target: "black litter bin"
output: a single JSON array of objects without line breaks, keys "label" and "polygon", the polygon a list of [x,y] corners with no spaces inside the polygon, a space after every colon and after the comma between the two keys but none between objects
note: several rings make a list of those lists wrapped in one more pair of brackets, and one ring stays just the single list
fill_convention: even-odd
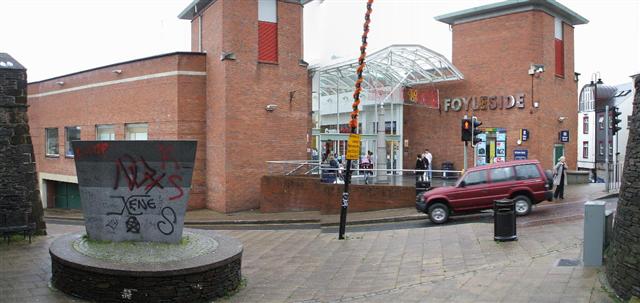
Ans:
[{"label": "black litter bin", "polygon": [[499,200],[494,200],[494,240],[499,241],[510,241],[517,240],[516,229],[516,223],[515,202],[510,199],[503,199]]},{"label": "black litter bin", "polygon": [[446,171],[453,171],[454,169],[454,167],[453,162],[449,161],[444,161],[441,166],[442,174],[442,178],[445,179],[452,178],[456,178],[453,173],[449,173]]}]

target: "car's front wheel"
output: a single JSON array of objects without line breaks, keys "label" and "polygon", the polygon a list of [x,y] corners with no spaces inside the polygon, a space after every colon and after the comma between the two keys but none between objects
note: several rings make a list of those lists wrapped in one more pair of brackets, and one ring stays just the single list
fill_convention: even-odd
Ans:
[{"label": "car's front wheel", "polygon": [[529,214],[531,212],[532,206],[531,201],[528,196],[523,195],[519,195],[514,198],[515,209],[516,215],[520,216],[524,216]]},{"label": "car's front wheel", "polygon": [[448,221],[449,215],[449,209],[445,204],[441,203],[434,203],[429,207],[428,212],[429,217],[430,221],[434,223],[435,224],[440,224],[444,223]]}]

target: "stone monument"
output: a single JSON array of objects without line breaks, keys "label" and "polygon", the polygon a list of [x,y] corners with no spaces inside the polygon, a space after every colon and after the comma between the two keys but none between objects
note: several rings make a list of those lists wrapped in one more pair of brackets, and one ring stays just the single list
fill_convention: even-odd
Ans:
[{"label": "stone monument", "polygon": [[[27,78],[26,69],[7,53],[0,53],[0,181],[0,215],[6,216],[7,224],[20,224],[35,223],[37,233],[46,234],[46,227],[43,217],[43,208],[37,184],[36,171],[33,148],[29,130],[27,111]],[[20,222],[25,220],[25,214],[29,222]]]},{"label": "stone monument", "polygon": [[240,285],[242,245],[239,241],[212,231],[183,230],[196,150],[196,141],[72,141],[86,231],[86,233],[69,234],[57,239],[50,248],[52,263],[52,285],[67,294],[99,302],[205,302],[228,294]]}]

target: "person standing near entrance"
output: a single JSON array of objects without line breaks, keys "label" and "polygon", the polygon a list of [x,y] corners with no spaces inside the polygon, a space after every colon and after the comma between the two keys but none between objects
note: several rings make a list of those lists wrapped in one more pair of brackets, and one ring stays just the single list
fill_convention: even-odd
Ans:
[{"label": "person standing near entrance", "polygon": [[416,183],[424,180],[423,176],[424,176],[423,172],[419,170],[423,170],[425,169],[423,159],[423,155],[421,154],[417,154],[417,156],[415,168],[416,172],[415,171]]},{"label": "person standing near entrance", "polygon": [[431,153],[430,153],[428,149],[425,149],[424,157],[426,158],[427,162],[427,166],[425,166],[425,169],[428,169],[428,173],[427,171],[428,176],[428,180],[431,180],[432,176],[432,159],[433,157]]},{"label": "person standing near entrance", "polygon": [[556,189],[554,193],[554,198],[564,199],[564,188],[567,183],[567,178],[566,174],[567,166],[565,157],[561,155],[558,162],[554,168],[554,185],[556,185]]}]

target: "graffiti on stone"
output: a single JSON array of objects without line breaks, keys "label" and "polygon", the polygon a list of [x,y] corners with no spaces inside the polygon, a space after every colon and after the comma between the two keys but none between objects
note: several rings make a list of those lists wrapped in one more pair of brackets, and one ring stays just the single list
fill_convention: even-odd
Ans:
[{"label": "graffiti on stone", "polygon": [[87,233],[90,238],[98,240],[119,241],[147,241],[176,243],[180,241],[195,158],[196,141],[73,141],[76,166]]}]

